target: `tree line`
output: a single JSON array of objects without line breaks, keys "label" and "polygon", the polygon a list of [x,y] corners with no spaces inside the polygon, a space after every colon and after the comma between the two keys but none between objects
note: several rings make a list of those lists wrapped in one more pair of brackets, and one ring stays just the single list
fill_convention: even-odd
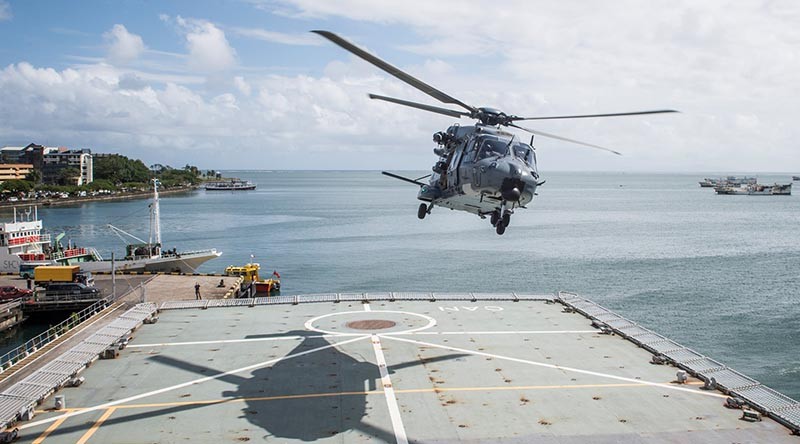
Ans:
[{"label": "tree line", "polygon": [[158,178],[164,188],[195,185],[201,182],[204,177],[218,177],[217,173],[211,170],[204,173],[196,167],[188,164],[182,169],[173,168],[167,165],[155,164],[148,168],[140,159],[131,159],[123,155],[114,154],[106,156],[98,156],[93,158],[93,182],[80,186],[74,185],[74,178],[80,174],[76,168],[69,167],[59,172],[58,184],[41,184],[41,172],[35,170],[30,173],[22,180],[8,180],[0,184],[0,190],[15,193],[27,193],[33,191],[63,192],[72,193],[83,191],[89,192],[104,190],[112,191],[149,189],[151,178]]}]

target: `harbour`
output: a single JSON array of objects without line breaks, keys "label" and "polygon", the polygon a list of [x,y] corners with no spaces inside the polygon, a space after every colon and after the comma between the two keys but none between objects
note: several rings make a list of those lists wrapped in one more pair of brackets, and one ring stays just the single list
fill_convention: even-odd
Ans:
[{"label": "harbour", "polygon": [[[800,261],[796,223],[797,198],[720,200],[695,184],[695,174],[548,173],[548,194],[536,203],[535,214],[523,215],[514,222],[519,234],[503,243],[482,232],[488,224],[449,211],[422,221],[415,220],[416,204],[408,199],[407,186],[390,182],[375,172],[238,172],[230,172],[260,185],[254,192],[209,194],[203,192],[162,198],[162,224],[166,249],[215,247],[224,255],[199,267],[199,273],[220,273],[226,266],[251,262],[251,253],[266,273],[279,270],[286,294],[324,293],[335,287],[344,292],[395,288],[465,291],[516,291],[521,285],[543,289],[568,288],[621,312],[626,316],[693,348],[708,351],[729,365],[793,397],[800,397],[798,361],[777,345],[784,339],[793,343],[800,341],[791,325],[799,312],[794,300],[795,277],[792,271]],[[66,239],[94,246],[106,257],[125,246],[105,226],[109,221],[129,232],[140,232],[147,213],[147,200],[39,209],[47,231],[68,233]],[[761,230],[765,212],[776,222],[768,236]],[[297,206],[292,195],[303,194],[306,205]],[[777,181],[783,176],[764,174],[762,179]],[[231,218],[246,207],[249,215]],[[256,203],[270,202],[269,211]],[[24,288],[24,280],[13,283]]]}]

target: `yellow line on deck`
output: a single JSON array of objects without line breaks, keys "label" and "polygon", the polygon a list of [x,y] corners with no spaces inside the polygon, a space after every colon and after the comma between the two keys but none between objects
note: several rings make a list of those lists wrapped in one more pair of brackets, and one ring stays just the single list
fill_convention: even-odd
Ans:
[{"label": "yellow line on deck", "polygon": [[[209,405],[238,402],[287,400],[347,396],[372,395],[381,395],[385,392],[379,390],[372,391],[360,391],[283,395],[263,397],[228,398],[212,400],[183,401],[119,405],[114,407],[118,409],[153,408],[189,406],[196,405]],[[451,388],[439,387],[412,389],[396,389],[394,393],[425,393],[483,391],[539,390],[568,389],[609,388],[636,387],[644,388],[653,386],[636,383],[620,383],[618,384],[549,385],[523,386],[466,387],[455,387]],[[683,385],[699,385],[703,382],[691,382]]]},{"label": "yellow line on deck", "polygon": [[43,433],[32,442],[32,444],[40,444],[56,429],[68,418],[66,417],[62,417],[57,420],[50,425]]},{"label": "yellow line on deck", "polygon": [[101,416],[91,427],[90,429],[86,431],[82,437],[75,444],[85,444],[93,435],[99,428],[113,413],[116,409],[116,407],[109,407]]}]

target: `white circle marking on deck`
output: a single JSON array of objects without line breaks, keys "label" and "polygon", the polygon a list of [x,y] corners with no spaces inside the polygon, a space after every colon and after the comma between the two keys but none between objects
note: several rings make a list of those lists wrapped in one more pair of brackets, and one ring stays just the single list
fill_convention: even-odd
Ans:
[{"label": "white circle marking on deck", "polygon": [[[399,331],[391,332],[391,334],[403,334],[416,332],[428,329],[436,325],[436,320],[429,316],[417,313],[403,311],[383,310],[371,310],[370,313],[386,313],[401,314],[415,316],[422,318],[429,322],[425,325],[417,328]],[[346,312],[340,312],[330,313],[313,318],[305,322],[304,327],[308,330],[314,331],[319,333],[342,336],[351,334],[346,333],[329,331],[319,328],[313,326],[313,323],[319,320],[332,316],[354,314],[364,314],[366,311],[348,311]]]}]

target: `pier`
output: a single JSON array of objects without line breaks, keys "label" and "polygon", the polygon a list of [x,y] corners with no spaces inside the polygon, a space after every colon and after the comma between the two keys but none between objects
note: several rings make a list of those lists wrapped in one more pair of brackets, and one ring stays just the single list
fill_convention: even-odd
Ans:
[{"label": "pier", "polygon": [[0,391],[3,424],[18,429],[22,442],[162,442],[189,439],[193,442],[247,441],[267,438],[287,442],[329,441],[408,442],[442,441],[545,442],[800,442],[800,404],[712,359],[662,336],[576,294],[387,292],[383,293],[340,293],[235,299],[179,300],[137,303],[122,311],[106,326],[39,367],[31,375]]},{"label": "pier", "polygon": [[0,333],[18,325],[23,321],[22,302],[19,300],[11,301],[0,304]]}]

